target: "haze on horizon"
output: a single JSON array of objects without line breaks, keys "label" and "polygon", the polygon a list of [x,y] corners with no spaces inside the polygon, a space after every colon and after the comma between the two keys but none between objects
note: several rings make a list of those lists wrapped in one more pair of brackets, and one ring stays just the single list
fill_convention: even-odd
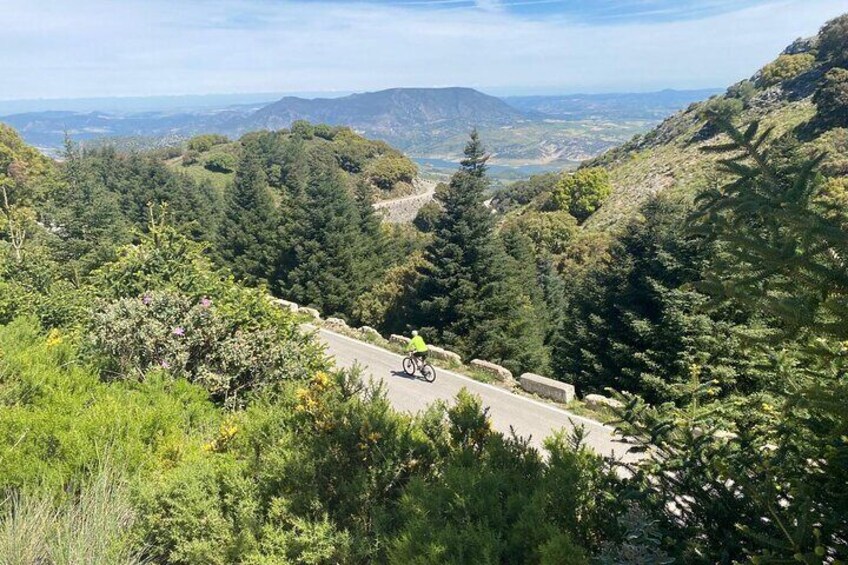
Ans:
[{"label": "haze on horizon", "polygon": [[845,10],[845,0],[329,0],[322,1],[226,0],[125,0],[119,3],[108,0],[6,0],[4,8],[5,32],[0,38],[2,83],[0,100],[291,92],[327,93],[374,90],[393,87],[469,86],[497,95],[711,88],[734,83],[771,59],[795,38],[815,33],[823,22]]}]

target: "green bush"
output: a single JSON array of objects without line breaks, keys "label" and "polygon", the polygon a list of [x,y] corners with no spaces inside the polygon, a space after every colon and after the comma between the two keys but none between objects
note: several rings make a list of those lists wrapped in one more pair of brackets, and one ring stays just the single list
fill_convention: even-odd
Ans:
[{"label": "green bush", "polygon": [[204,167],[208,170],[213,172],[230,173],[235,170],[238,161],[235,155],[228,153],[213,153],[204,160]]},{"label": "green bush", "polygon": [[551,212],[545,212],[527,211],[508,222],[507,226],[512,226],[530,238],[534,245],[534,249],[537,254],[561,254],[567,250],[578,229],[577,223],[574,216],[566,210]]},{"label": "green bush", "polygon": [[163,369],[175,377],[185,378],[202,386],[214,397],[230,405],[238,403],[245,394],[274,384],[286,379],[304,379],[308,375],[311,364],[298,344],[286,340],[284,334],[271,327],[249,329],[241,326],[237,318],[228,318],[226,308],[220,311],[211,299],[205,297],[196,302],[181,294],[171,292],[153,291],[136,298],[127,298],[104,304],[95,312],[90,336],[96,355],[104,361],[104,369],[114,378],[142,379],[150,370]]},{"label": "green bush", "polygon": [[419,230],[424,233],[428,233],[434,230],[438,217],[441,212],[441,206],[434,200],[427,203],[419,209],[413,221],[413,225]]},{"label": "green bush", "polygon": [[71,484],[83,484],[104,457],[104,450],[130,476],[142,475],[152,469],[173,465],[188,453],[200,451],[203,442],[199,440],[208,430],[217,428],[220,415],[201,388],[182,381],[172,381],[159,374],[149,375],[144,382],[102,383],[96,371],[77,363],[77,350],[72,337],[55,330],[44,336],[34,320],[23,318],[0,329],[0,451],[0,489],[30,489],[37,486],[48,496]]},{"label": "green bush", "polygon": [[581,223],[600,207],[612,191],[612,185],[606,170],[598,167],[580,169],[573,173],[564,173],[558,182],[551,197],[557,210],[566,210]]},{"label": "green bush", "polygon": [[774,61],[765,66],[762,70],[758,81],[759,86],[766,87],[774,85],[792,79],[801,74],[811,69],[815,64],[815,55],[808,53],[801,53],[792,55],[786,54],[782,54]]},{"label": "green bush", "polygon": [[229,143],[229,139],[225,136],[217,134],[202,134],[189,139],[186,146],[189,151],[200,153],[208,152],[213,147],[224,144]]},{"label": "green bush", "polygon": [[381,156],[369,164],[366,169],[365,173],[371,182],[382,190],[390,190],[397,184],[402,182],[407,183],[412,183],[417,174],[417,168],[415,164],[405,156],[397,154],[387,154]]}]

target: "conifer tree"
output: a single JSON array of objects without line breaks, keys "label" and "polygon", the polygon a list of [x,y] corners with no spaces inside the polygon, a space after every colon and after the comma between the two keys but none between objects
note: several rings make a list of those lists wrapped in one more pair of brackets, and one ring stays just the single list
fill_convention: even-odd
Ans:
[{"label": "conifer tree", "polygon": [[278,226],[278,214],[267,184],[266,178],[258,156],[250,147],[245,147],[234,181],[229,190],[226,207],[218,233],[217,251],[223,263],[230,268],[236,277],[250,284],[268,283],[274,272],[279,241]]},{"label": "conifer tree", "polygon": [[369,260],[374,245],[363,233],[362,219],[355,200],[338,171],[328,164],[317,163],[302,198],[298,200],[300,222],[296,225],[290,239],[292,264],[284,275],[285,285],[283,293],[304,304],[311,304],[327,314],[349,314],[353,309],[354,300],[366,287],[374,275],[373,264]]},{"label": "conifer tree", "polygon": [[541,335],[538,331],[532,300],[522,291],[521,279],[509,272],[508,259],[500,241],[495,235],[493,216],[483,203],[488,183],[485,166],[488,159],[477,132],[473,131],[459,170],[452,178],[447,190],[437,196],[443,208],[433,231],[433,240],[425,251],[425,264],[421,271],[421,317],[434,339],[451,345],[468,355],[483,356],[516,369],[537,368],[544,360]]}]

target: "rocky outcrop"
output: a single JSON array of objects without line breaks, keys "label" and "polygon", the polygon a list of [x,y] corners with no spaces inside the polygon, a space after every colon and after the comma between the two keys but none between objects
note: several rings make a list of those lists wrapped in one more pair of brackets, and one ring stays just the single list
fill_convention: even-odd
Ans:
[{"label": "rocky outcrop", "polygon": [[597,394],[588,394],[583,399],[586,405],[593,408],[611,408],[615,409],[622,408],[623,404],[618,400]]}]

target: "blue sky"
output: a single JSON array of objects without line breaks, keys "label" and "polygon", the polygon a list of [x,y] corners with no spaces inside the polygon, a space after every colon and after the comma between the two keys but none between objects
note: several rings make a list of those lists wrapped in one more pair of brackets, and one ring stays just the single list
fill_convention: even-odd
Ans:
[{"label": "blue sky", "polygon": [[2,13],[4,33],[0,35],[0,99],[124,96],[250,92],[357,91],[400,86],[472,86],[495,94],[625,91],[725,86],[750,75],[796,37],[813,34],[826,20],[848,10],[847,0],[210,0],[3,0]]}]

